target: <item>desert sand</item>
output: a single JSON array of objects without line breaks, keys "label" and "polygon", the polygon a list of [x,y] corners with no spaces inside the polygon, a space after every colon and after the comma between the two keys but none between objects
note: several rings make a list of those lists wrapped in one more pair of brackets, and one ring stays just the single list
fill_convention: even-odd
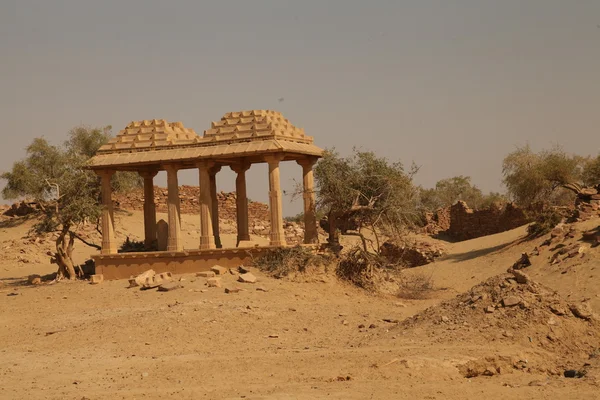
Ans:
[{"label": "desert sand", "polygon": [[[546,237],[524,242],[526,227],[460,243],[446,243],[449,254],[435,263],[405,271],[409,274],[431,275],[435,288],[425,299],[406,299],[395,296],[368,293],[338,280],[332,271],[317,271],[284,279],[274,279],[252,268],[259,281],[254,284],[239,283],[233,274],[223,276],[223,288],[208,288],[205,279],[194,275],[175,276],[184,288],[168,292],[128,288],[128,281],[107,281],[95,286],[85,281],[27,285],[27,275],[55,272],[45,252],[52,248],[52,241],[30,242],[26,235],[33,221],[4,220],[0,229],[0,399],[368,399],[600,399],[600,365],[594,351],[600,347],[600,334],[597,322],[577,318],[568,311],[569,304],[587,302],[595,311],[600,309],[600,247],[591,248],[576,235],[572,238],[556,238],[556,242],[584,247],[581,254],[551,266],[552,246],[539,247]],[[520,285],[511,280],[503,289],[507,269],[524,253],[538,246],[541,254],[532,257],[532,266],[524,270],[534,283]],[[143,238],[142,214],[138,211],[118,214],[118,240]],[[198,246],[198,216],[184,214],[182,222],[186,247]],[[484,309],[506,294],[517,294],[527,301],[525,307],[499,308],[488,314]],[[565,369],[582,369],[586,363],[587,376],[571,380],[562,376]],[[84,262],[94,250],[77,243],[75,261]],[[598,219],[573,225],[579,232],[599,225]],[[551,303],[567,309],[562,316],[549,310]],[[233,245],[234,235],[223,235],[224,246]],[[224,287],[244,289],[237,293],[225,293]]]}]

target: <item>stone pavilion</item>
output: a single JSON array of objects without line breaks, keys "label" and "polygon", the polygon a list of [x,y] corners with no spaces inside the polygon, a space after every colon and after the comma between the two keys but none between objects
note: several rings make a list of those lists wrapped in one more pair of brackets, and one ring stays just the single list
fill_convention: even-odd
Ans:
[{"label": "stone pavilion", "polygon": [[[279,166],[282,161],[295,161],[302,167],[305,233],[304,243],[308,245],[318,243],[312,167],[324,151],[313,144],[313,139],[291,123],[279,112],[268,110],[253,110],[227,113],[200,136],[180,122],[168,122],[164,120],[148,120],[132,122],[107,144],[101,147],[88,166],[102,178],[102,253],[94,257],[97,274],[103,274],[105,279],[125,278],[151,268],[158,272],[186,273],[208,269],[214,265],[237,266],[253,254],[261,253],[272,247],[285,246]],[[144,217],[145,245],[159,250],[142,253],[118,253],[115,238],[111,178],[116,171],[135,171],[144,179]],[[248,221],[248,201],[246,193],[246,171],[255,163],[268,163],[270,226],[270,247],[251,247],[247,245],[250,240]],[[200,193],[200,238],[197,249],[183,249],[181,234],[178,171],[185,169],[198,169]],[[237,247],[223,248],[220,241],[216,182],[217,174],[224,167],[230,167],[236,174]],[[168,191],[168,228],[165,248],[157,247],[157,226],[153,187],[154,178],[159,171],[166,171]]]}]

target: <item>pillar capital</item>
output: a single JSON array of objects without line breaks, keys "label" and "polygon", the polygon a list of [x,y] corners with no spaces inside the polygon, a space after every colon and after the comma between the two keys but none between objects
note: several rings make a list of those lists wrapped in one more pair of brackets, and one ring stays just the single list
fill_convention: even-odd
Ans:
[{"label": "pillar capital", "polygon": [[214,165],[209,169],[209,173],[211,176],[211,178],[215,178],[214,177],[222,168],[222,166],[220,165]]},{"label": "pillar capital", "polygon": [[154,169],[150,170],[144,170],[138,171],[138,173],[142,178],[149,179],[153,178],[158,174],[158,170],[157,169]]},{"label": "pillar capital", "polygon": [[312,167],[318,161],[318,157],[313,156],[310,156],[296,160],[297,164],[298,164],[303,167]]},{"label": "pillar capital", "polygon": [[270,165],[276,165],[285,158],[283,153],[275,153],[273,154],[269,154],[264,156],[265,161]]},{"label": "pillar capital", "polygon": [[104,169],[100,170],[94,170],[95,173],[99,176],[105,178],[111,178],[114,174],[117,171],[113,170],[109,170]]},{"label": "pillar capital", "polygon": [[211,160],[203,159],[202,159],[195,162],[195,166],[200,169],[211,169],[215,164],[215,162]]},{"label": "pillar capital", "polygon": [[180,169],[180,165],[176,164],[167,164],[163,165],[164,170],[168,172],[176,172]]},{"label": "pillar capital", "polygon": [[239,174],[247,171],[251,166],[252,165],[248,162],[244,161],[239,163],[233,164],[230,165],[231,170]]}]

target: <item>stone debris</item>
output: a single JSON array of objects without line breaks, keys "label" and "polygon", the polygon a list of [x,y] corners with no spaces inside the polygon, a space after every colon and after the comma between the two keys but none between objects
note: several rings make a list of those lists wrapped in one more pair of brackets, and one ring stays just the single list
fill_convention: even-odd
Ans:
[{"label": "stone debris", "polygon": [[516,281],[520,284],[527,284],[530,280],[529,276],[525,273],[519,270],[512,270],[510,271],[514,276]]},{"label": "stone debris", "polygon": [[150,269],[140,274],[135,277],[132,276],[129,280],[129,288],[134,287],[143,286],[146,281],[148,278],[152,278],[156,273],[154,270]]},{"label": "stone debris", "polygon": [[216,278],[211,278],[207,279],[207,286],[209,287],[213,287],[220,288],[221,286],[221,278],[215,277]]},{"label": "stone debris", "polygon": [[574,316],[585,320],[589,320],[593,318],[593,314],[588,304],[586,303],[583,303],[579,304],[571,304],[569,307]]},{"label": "stone debris", "polygon": [[515,262],[512,267],[513,270],[518,270],[531,266],[531,262],[528,254],[523,252],[520,258],[520,259]]},{"label": "stone debris", "polygon": [[415,241],[403,243],[395,243],[388,241],[381,246],[381,254],[391,263],[399,263],[408,267],[416,267],[428,264],[434,261],[438,258],[444,255],[446,251],[444,247],[438,244],[434,244],[423,241]]},{"label": "stone debris", "polygon": [[216,276],[216,273],[213,271],[201,271],[196,274],[197,277],[200,277],[211,278]]},{"label": "stone debris", "polygon": [[28,278],[28,284],[33,285],[38,285],[42,284],[41,276],[39,275],[30,275]]},{"label": "stone debris", "polygon": [[213,272],[217,275],[223,275],[227,273],[228,272],[227,268],[223,267],[219,265],[216,265],[212,267],[211,270]]},{"label": "stone debris", "polygon": [[239,288],[225,288],[224,292],[228,294],[231,293],[238,293],[243,289]]},{"label": "stone debris", "polygon": [[90,276],[90,283],[93,284],[99,284],[103,282],[104,280],[103,274],[95,274]]},{"label": "stone debris", "polygon": [[172,282],[168,283],[164,283],[159,286],[158,287],[158,291],[161,292],[166,292],[175,290],[183,288],[184,287],[180,284],[176,282]]},{"label": "stone debris", "polygon": [[243,273],[239,275],[238,280],[239,282],[246,283],[256,283],[257,281],[257,279],[252,273],[248,272],[247,273]]},{"label": "stone debris", "polygon": [[502,299],[502,303],[504,307],[513,307],[518,305],[521,303],[521,299],[519,297],[515,296],[508,296]]}]

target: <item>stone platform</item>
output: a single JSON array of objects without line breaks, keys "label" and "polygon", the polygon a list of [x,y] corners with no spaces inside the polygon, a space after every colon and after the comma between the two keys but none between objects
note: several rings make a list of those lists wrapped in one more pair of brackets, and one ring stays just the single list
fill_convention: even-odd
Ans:
[{"label": "stone platform", "polygon": [[105,280],[127,279],[152,268],[156,273],[169,272],[173,274],[184,274],[210,270],[215,265],[231,268],[250,262],[252,258],[260,257],[270,249],[278,248],[273,246],[264,246],[262,247],[195,250],[186,250],[179,252],[163,251],[159,252],[125,253],[97,255],[92,256],[95,262],[95,273],[103,275]]}]

